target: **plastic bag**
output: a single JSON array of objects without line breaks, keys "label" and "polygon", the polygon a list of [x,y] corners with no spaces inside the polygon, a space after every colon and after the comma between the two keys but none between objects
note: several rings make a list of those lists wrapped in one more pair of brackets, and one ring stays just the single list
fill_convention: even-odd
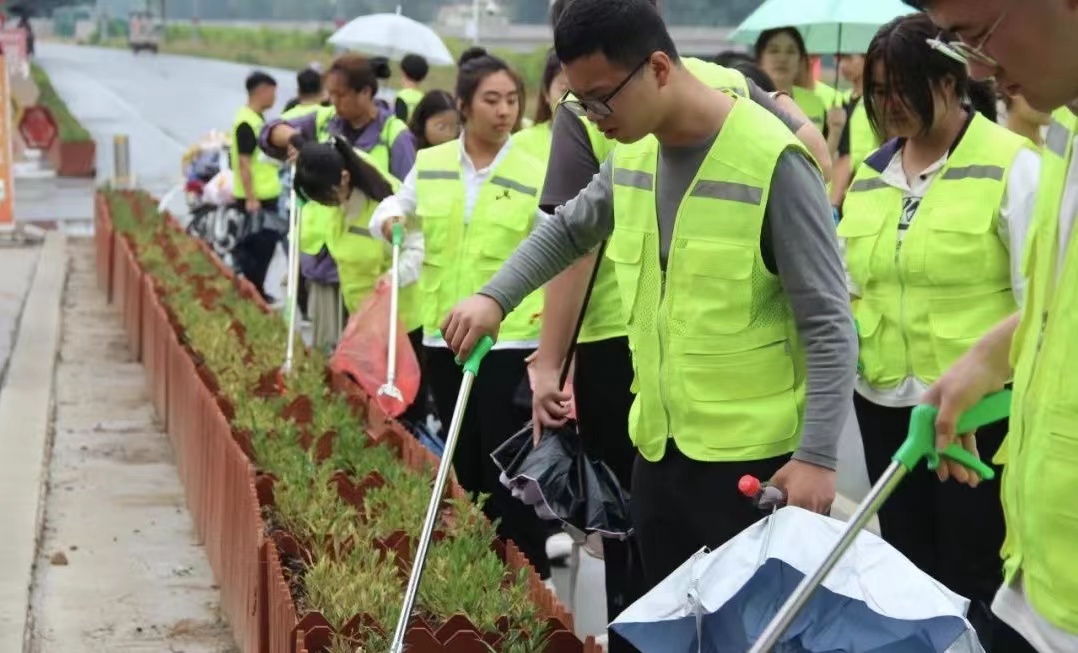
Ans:
[{"label": "plastic bag", "polygon": [[391,287],[383,283],[378,286],[350,318],[330,363],[331,369],[351,376],[369,397],[376,399],[383,410],[390,417],[398,417],[414,402],[418,393],[420,373],[417,357],[403,325],[398,321],[397,329],[396,386],[400,391],[403,401],[378,393],[387,380],[387,360],[389,344],[389,326],[391,303]]}]

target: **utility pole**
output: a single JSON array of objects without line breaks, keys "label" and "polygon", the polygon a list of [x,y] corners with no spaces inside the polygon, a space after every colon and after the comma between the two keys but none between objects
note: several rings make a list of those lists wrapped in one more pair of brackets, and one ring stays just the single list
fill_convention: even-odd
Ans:
[{"label": "utility pole", "polygon": [[480,4],[481,0],[472,0],[472,44],[476,46],[480,45]]}]

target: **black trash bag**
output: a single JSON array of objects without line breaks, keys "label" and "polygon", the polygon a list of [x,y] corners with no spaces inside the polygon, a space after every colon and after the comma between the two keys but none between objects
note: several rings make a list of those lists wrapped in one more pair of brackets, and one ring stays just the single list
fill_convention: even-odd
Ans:
[{"label": "black trash bag", "polygon": [[500,472],[500,481],[519,500],[533,507],[540,519],[560,521],[563,528],[574,540],[596,555],[601,555],[601,538],[624,540],[632,534],[628,493],[621,488],[613,472],[604,463],[587,455],[573,424],[555,429],[545,428],[538,445],[533,445],[531,422],[508,439],[490,455]]}]

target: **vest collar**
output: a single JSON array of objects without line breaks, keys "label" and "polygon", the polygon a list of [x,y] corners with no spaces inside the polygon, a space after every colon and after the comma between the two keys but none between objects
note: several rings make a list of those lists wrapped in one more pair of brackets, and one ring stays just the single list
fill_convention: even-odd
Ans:
[{"label": "vest collar", "polygon": [[[901,137],[892,139],[884,144],[865,160],[865,164],[878,173],[882,174],[896,154],[902,149],[907,139]],[[952,155],[960,144],[977,114],[972,108],[967,107],[968,117],[948,150],[948,158]]]}]

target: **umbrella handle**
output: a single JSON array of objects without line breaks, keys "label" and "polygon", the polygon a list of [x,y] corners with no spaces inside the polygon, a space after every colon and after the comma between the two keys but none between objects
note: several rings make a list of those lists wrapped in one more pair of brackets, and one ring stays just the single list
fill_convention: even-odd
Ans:
[{"label": "umbrella handle", "polygon": [[[993,480],[996,474],[992,468],[957,443],[950,445],[942,451],[937,451],[935,444],[935,423],[939,409],[930,405],[920,405],[915,407],[911,416],[909,435],[892,459],[911,471],[924,459],[929,469],[934,470],[938,467],[941,456],[959,463],[977,473],[985,480]],[[969,433],[980,427],[1006,418],[1010,414],[1011,391],[1005,390],[987,396],[959,418],[956,431],[960,433]]]}]

